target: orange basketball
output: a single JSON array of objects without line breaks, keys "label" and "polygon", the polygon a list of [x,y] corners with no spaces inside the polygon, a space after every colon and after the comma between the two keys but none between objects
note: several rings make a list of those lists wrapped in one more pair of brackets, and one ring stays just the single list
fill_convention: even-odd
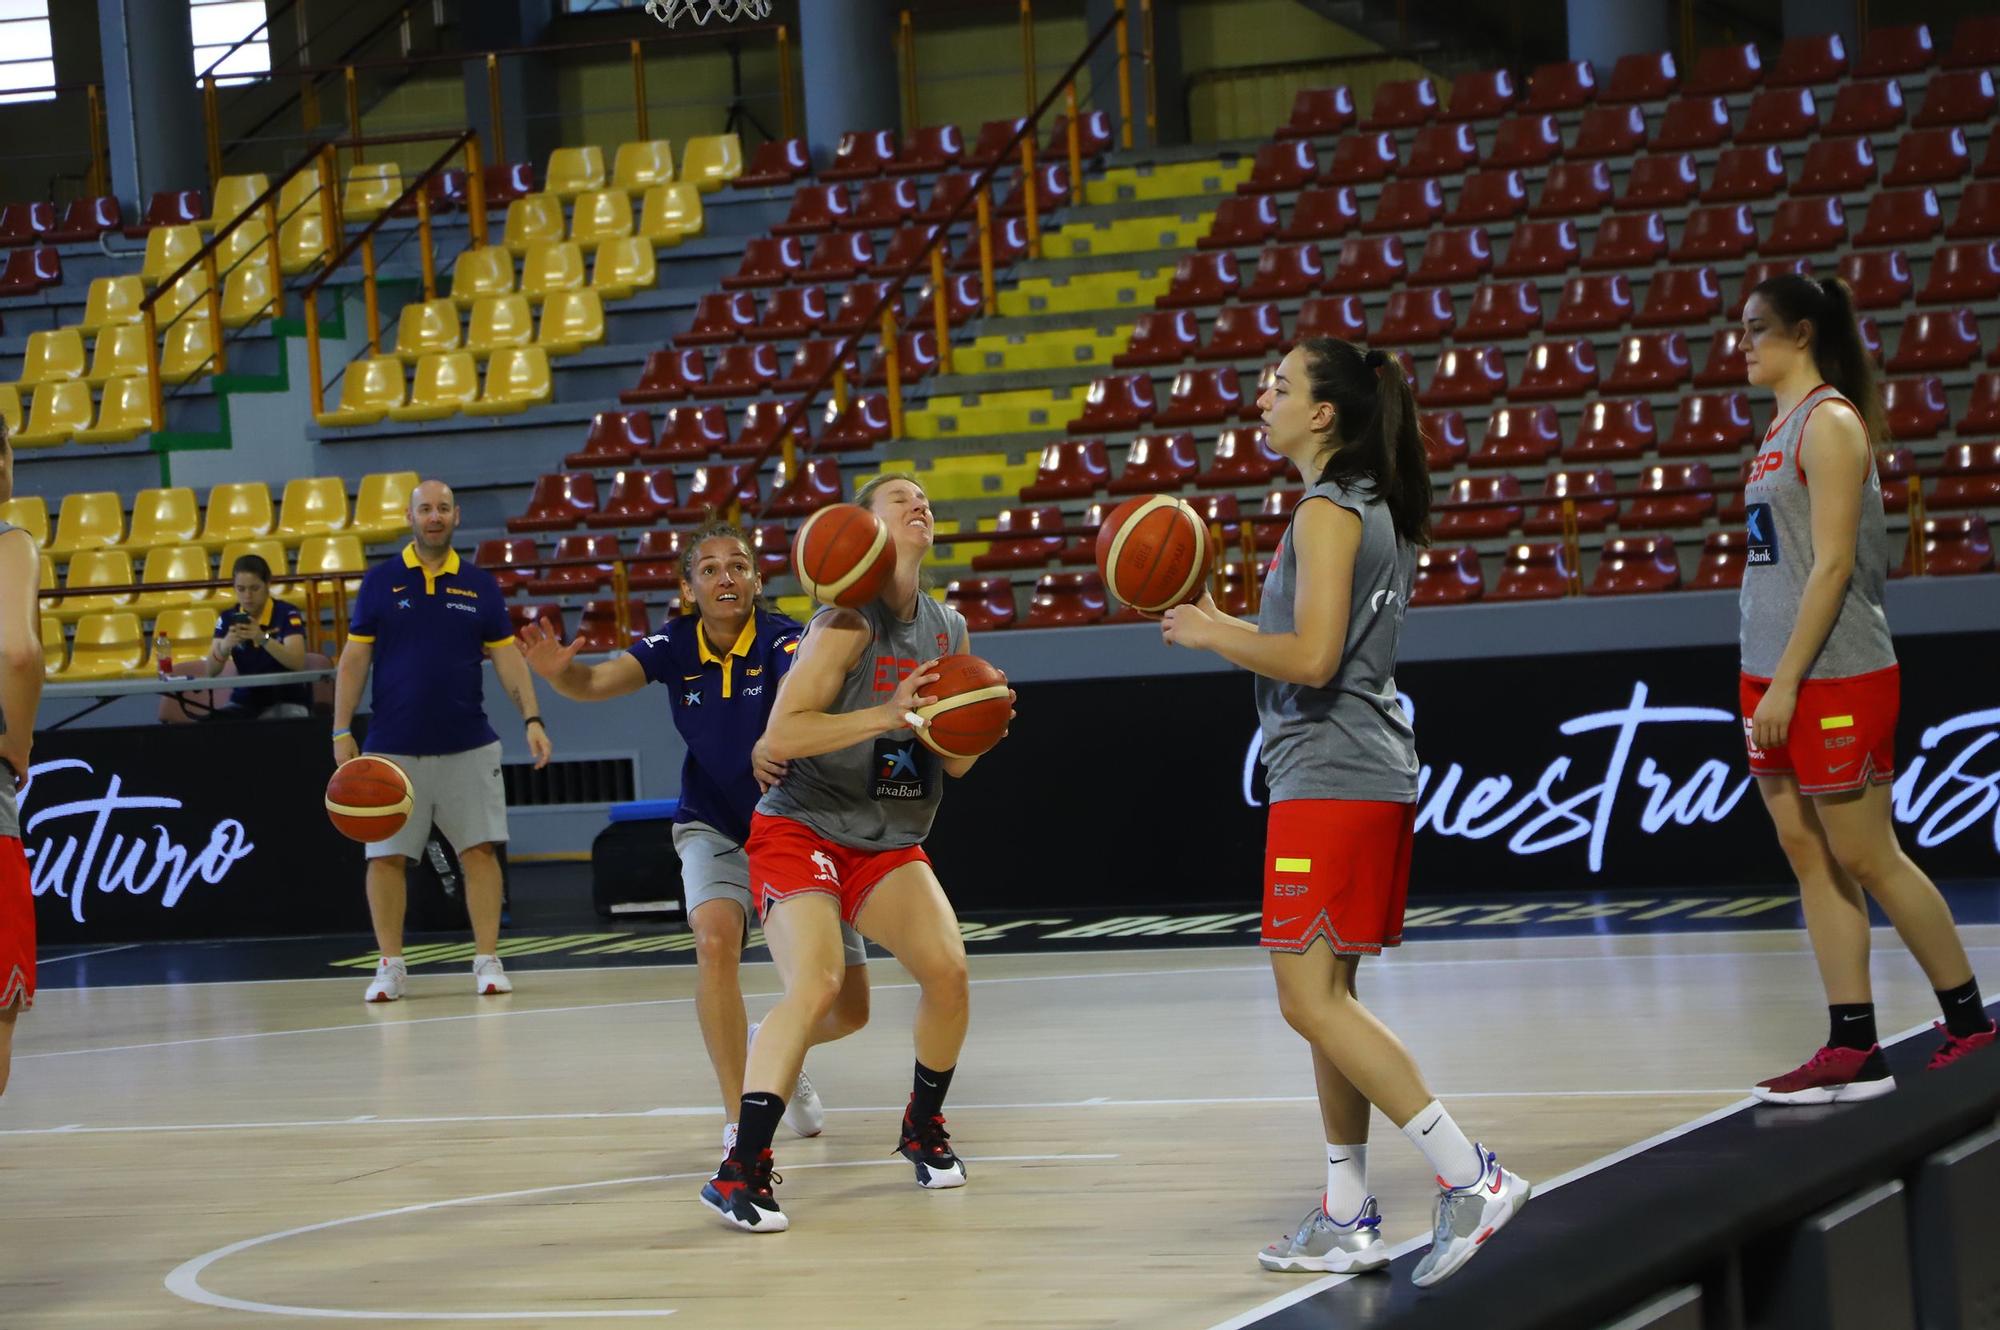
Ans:
[{"label": "orange basketball", "polygon": [[325,797],[325,806],[336,829],[352,840],[367,843],[378,842],[396,835],[404,827],[413,805],[413,791],[409,777],[400,766],[382,757],[363,755],[342,764],[329,780]]},{"label": "orange basketball", "polygon": [[1107,590],[1125,604],[1152,614],[1201,597],[1210,562],[1208,527],[1187,503],[1168,495],[1149,495],[1126,500],[1105,517],[1096,539],[1096,562]]},{"label": "orange basketball", "polygon": [[1008,728],[1011,706],[1005,673],[969,653],[944,656],[933,669],[940,677],[920,690],[922,701],[914,710],[928,722],[915,733],[926,746],[946,758],[978,756],[995,746]]},{"label": "orange basketball", "polygon": [[867,508],[843,502],[820,509],[802,525],[794,542],[794,568],[807,593],[823,603],[855,609],[875,599],[894,571],[897,553],[886,524]]}]

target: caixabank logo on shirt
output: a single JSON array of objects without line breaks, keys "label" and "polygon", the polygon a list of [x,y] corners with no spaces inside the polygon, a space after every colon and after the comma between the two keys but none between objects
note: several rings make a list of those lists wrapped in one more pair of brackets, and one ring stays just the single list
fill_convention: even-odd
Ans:
[{"label": "caixabank logo on shirt", "polygon": [[902,740],[885,738],[877,741],[874,750],[874,798],[903,801],[922,799],[925,793],[925,784],[914,738]]},{"label": "caixabank logo on shirt", "polygon": [[1775,565],[1778,561],[1777,537],[1771,505],[1767,503],[1756,503],[1745,506],[1745,564],[1751,567]]}]

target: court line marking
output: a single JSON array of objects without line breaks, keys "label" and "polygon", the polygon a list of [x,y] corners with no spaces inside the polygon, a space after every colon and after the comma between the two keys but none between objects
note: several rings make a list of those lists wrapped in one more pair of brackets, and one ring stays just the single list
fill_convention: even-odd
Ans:
[{"label": "court line marking", "polygon": [[64,954],[38,958],[38,965],[43,967],[62,962],[132,950],[146,944],[135,942]]},{"label": "court line marking", "polygon": [[[300,1226],[231,1243],[184,1262],[165,1275],[164,1287],[185,1301],[227,1310],[318,1319],[457,1321],[528,1321],[615,1318],[660,1318],[676,1314],[678,1309],[667,1308],[519,1311],[460,1311],[454,1312],[344,1309],[269,1303],[235,1298],[206,1289],[200,1282],[201,1273],[218,1261],[256,1247],[320,1231],[421,1212],[572,1191],[706,1178],[709,1174],[689,1172],[637,1176],[530,1188],[420,1203]],[[1116,1160],[1118,1154],[1045,1154],[1033,1155],[966,1157],[968,1162],[990,1163]],[[788,1165],[787,1171],[900,1165],[906,1161],[895,1158]]]},{"label": "court line marking", "polygon": [[[629,1110],[587,1110],[535,1113],[387,1117],[371,1114],[326,1119],[103,1125],[68,1124],[55,1127],[0,1129],[0,1137],[213,1132],[392,1126],[424,1126],[722,1116],[720,1105],[691,1105]],[[1084,1108],[1191,1107],[1316,1103],[1315,1095],[1273,1095],[1127,1099],[1101,1097],[1067,1101],[981,1103],[953,1102],[953,1112],[1051,1111]],[[1590,1089],[1441,1092],[1439,1098],[1456,1100],[1596,1098],[1667,1098],[1737,1094],[1741,1086],[1722,1088]],[[906,1104],[828,1106],[827,1113],[901,1114]]]}]

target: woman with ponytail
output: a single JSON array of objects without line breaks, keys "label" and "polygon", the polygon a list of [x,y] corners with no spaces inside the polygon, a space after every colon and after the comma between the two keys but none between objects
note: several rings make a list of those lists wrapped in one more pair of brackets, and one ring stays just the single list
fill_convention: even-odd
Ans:
[{"label": "woman with ponytail", "polygon": [[1272,447],[1313,483],[1297,506],[1267,574],[1257,623],[1224,614],[1209,597],[1166,613],[1165,641],[1216,653],[1253,673],[1270,794],[1262,943],[1270,954],[1281,1012],[1310,1045],[1327,1144],[1327,1190],[1296,1231],[1259,1253],[1265,1269],[1345,1273],[1378,1268],[1388,1261],[1377,1202],[1364,1185],[1370,1107],[1380,1109],[1427,1158],[1440,1186],[1432,1246],[1412,1275],[1418,1286],[1433,1284],[1454,1272],[1526,1202],[1530,1186],[1466,1136],[1432,1094],[1407,1049],[1355,996],[1358,959],[1400,944],[1418,788],[1413,729],[1398,700],[1393,671],[1418,548],[1428,543],[1430,483],[1410,387],[1395,359],[1331,338],[1310,338],[1290,350],[1259,403]]},{"label": "woman with ponytail", "polygon": [[1741,703],[1750,767],[1795,875],[1829,1007],[1829,1042],[1800,1068],[1757,1085],[1756,1096],[1774,1104],[1816,1104],[1871,1098],[1895,1088],[1877,1041],[1869,974],[1870,924],[1866,898],[1874,898],[1924,970],[1943,1008],[1943,1040],[1929,1063],[1935,1070],[1994,1040],[1996,1035],[1948,907],[1931,881],[1901,850],[1892,821],[1893,739],[1899,704],[1899,673],[1882,602],[1890,548],[1872,443],[1886,437],[1879,389],[1846,283],[1783,273],[1756,285],[1745,302],[1742,342],[1750,384],[1772,392],[1776,416],[1750,468],[1745,489],[1747,546],[1741,597]]}]

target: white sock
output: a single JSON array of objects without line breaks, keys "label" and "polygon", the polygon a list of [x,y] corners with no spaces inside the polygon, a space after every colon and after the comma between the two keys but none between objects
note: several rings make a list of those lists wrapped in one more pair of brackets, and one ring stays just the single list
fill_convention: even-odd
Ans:
[{"label": "white sock", "polygon": [[735,1120],[725,1124],[723,1132],[723,1150],[725,1157],[732,1152],[737,1141],[739,1125]]},{"label": "white sock", "polygon": [[1477,1148],[1464,1134],[1438,1100],[1433,1100],[1412,1117],[1400,1130],[1423,1153],[1441,1184],[1453,1188],[1470,1187],[1479,1181],[1484,1172],[1484,1158]]},{"label": "white sock", "polygon": [[380,957],[380,966],[406,971],[406,962],[403,956],[385,956]]},{"label": "white sock", "polygon": [[1327,1186],[1324,1205],[1328,1215],[1338,1223],[1350,1224],[1357,1218],[1368,1195],[1365,1180],[1367,1144],[1350,1145],[1327,1143]]},{"label": "white sock", "polygon": [[493,954],[475,954],[473,961],[475,970],[484,962],[489,961],[493,961],[497,963],[498,959],[497,955]]}]

